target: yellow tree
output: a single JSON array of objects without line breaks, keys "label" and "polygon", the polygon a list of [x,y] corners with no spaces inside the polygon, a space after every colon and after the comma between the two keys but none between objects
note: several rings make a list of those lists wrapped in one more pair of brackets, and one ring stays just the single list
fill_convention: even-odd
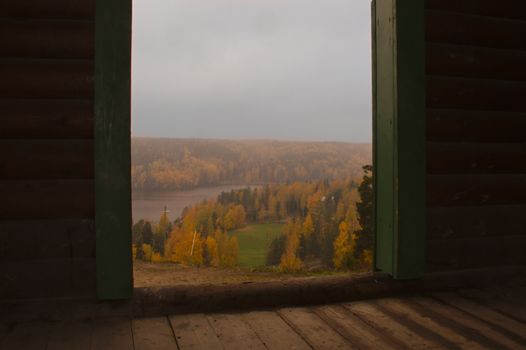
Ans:
[{"label": "yellow tree", "polygon": [[233,236],[228,241],[225,253],[224,254],[224,262],[223,266],[225,267],[229,267],[231,268],[236,266],[237,264],[239,252],[239,248],[238,244],[237,237]]},{"label": "yellow tree", "polygon": [[246,219],[246,215],[244,207],[241,205],[235,205],[231,210],[234,223],[234,228],[238,228],[244,226],[245,224]]},{"label": "yellow tree", "polygon": [[232,208],[230,208],[226,213],[223,219],[223,229],[227,231],[232,230],[234,227],[235,229],[235,220]]},{"label": "yellow tree", "polygon": [[213,236],[214,237],[210,237],[210,243],[207,238],[207,247],[209,251],[209,255],[211,250],[215,253],[211,255],[211,263],[217,264],[217,266],[224,267],[233,267],[237,265],[239,250],[238,242],[235,236],[229,238],[227,232],[217,229]]},{"label": "yellow tree", "polygon": [[183,214],[183,221],[182,226],[183,230],[187,232],[191,232],[195,231],[196,227],[197,217],[197,206],[192,206],[192,207],[185,209],[184,213]]},{"label": "yellow tree", "polygon": [[173,230],[166,243],[165,248],[165,255],[168,260],[172,262],[183,263],[185,262],[187,254],[190,248],[191,242],[191,236],[183,229],[177,229]]},{"label": "yellow tree", "polygon": [[244,226],[246,219],[246,215],[245,210],[243,206],[238,204],[239,205],[234,205],[229,208],[224,216],[222,223],[224,230],[229,231],[233,229],[238,228]]},{"label": "yellow tree", "polygon": [[294,272],[299,271],[302,267],[302,261],[297,255],[299,244],[300,243],[298,225],[289,222],[285,250],[281,258],[280,263],[280,270],[284,272]]},{"label": "yellow tree", "polygon": [[186,231],[183,229],[176,229],[171,234],[166,245],[166,249],[165,253],[167,260],[183,264],[200,266],[204,264],[203,253],[203,247],[204,241],[199,233],[195,231],[191,232]]},{"label": "yellow tree", "polygon": [[204,240],[198,232],[194,232],[192,235],[192,242],[190,246],[190,252],[187,258],[187,263],[191,265],[200,266],[204,265],[204,258],[203,254]]},{"label": "yellow tree", "polygon": [[314,224],[312,218],[312,217],[309,213],[306,217],[304,222],[302,226],[302,231],[301,233],[306,237],[310,237],[314,232]]},{"label": "yellow tree", "polygon": [[339,226],[339,233],[333,244],[334,248],[333,263],[336,269],[343,269],[351,267],[353,263],[353,255],[355,247],[356,237],[349,229],[348,222],[342,221]]},{"label": "yellow tree", "polygon": [[[344,220],[346,215],[347,210],[346,205],[344,200],[343,199],[338,202],[338,203],[335,215],[335,219],[338,221]],[[344,194],[343,198],[346,198]]]},{"label": "yellow tree", "polygon": [[216,239],[210,235],[206,238],[206,244],[208,255],[208,264],[213,267],[219,267],[220,265],[220,259],[218,245]]},{"label": "yellow tree", "polygon": [[148,244],[143,244],[142,247],[144,259],[144,261],[151,261],[152,257],[152,246]]}]

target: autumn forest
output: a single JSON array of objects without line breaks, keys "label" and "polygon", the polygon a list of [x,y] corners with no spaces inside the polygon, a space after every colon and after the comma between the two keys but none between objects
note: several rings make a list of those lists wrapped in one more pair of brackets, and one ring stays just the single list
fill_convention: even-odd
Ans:
[{"label": "autumn forest", "polygon": [[224,184],[253,184],[286,183],[298,181],[331,180],[359,177],[362,171],[361,167],[371,162],[371,144],[357,144],[337,142],[302,142],[255,140],[176,139],[148,138],[132,138],[132,177],[134,190],[177,190]]},{"label": "autumn forest", "polygon": [[263,141],[188,140],[174,139],[141,139],[133,139],[133,186],[135,190],[180,190],[228,183],[247,186],[222,193],[216,197],[188,205],[179,217],[170,218],[168,212],[162,212],[157,223],[139,219],[133,224],[133,251],[135,259],[159,263],[167,262],[190,266],[206,266],[218,268],[251,267],[266,268],[276,272],[293,273],[304,271],[339,270],[366,270],[372,262],[372,172],[370,165],[370,145],[363,144]]}]

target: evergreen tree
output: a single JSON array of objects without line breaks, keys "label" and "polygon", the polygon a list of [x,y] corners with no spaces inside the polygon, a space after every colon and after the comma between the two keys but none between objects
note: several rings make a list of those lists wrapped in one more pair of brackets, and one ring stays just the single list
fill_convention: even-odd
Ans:
[{"label": "evergreen tree", "polygon": [[143,243],[145,244],[152,245],[153,243],[153,233],[151,223],[148,221],[146,221],[143,227],[142,234]]},{"label": "evergreen tree", "polygon": [[168,213],[166,205],[160,217],[160,218],[158,226],[158,230],[163,233],[165,233],[167,232],[170,225],[170,221],[167,214]]},{"label": "evergreen tree", "polygon": [[142,235],[145,222],[143,219],[141,219],[132,226],[132,241],[135,245],[138,242],[142,243],[143,239]]},{"label": "evergreen tree", "polygon": [[269,247],[266,258],[266,266],[274,266],[279,265],[281,257],[284,253],[287,236],[283,234],[273,239]]},{"label": "evergreen tree", "polygon": [[374,194],[373,189],[373,169],[372,165],[367,165],[363,167],[364,173],[362,182],[358,189],[361,201],[356,204],[358,215],[358,220],[361,227],[356,233],[357,235],[357,240],[356,244],[355,255],[357,258],[365,252],[367,251],[371,253],[373,249],[374,241],[374,224],[373,201]]},{"label": "evergreen tree", "polygon": [[172,226],[167,214],[168,212],[166,206],[165,206],[164,210],[160,218],[159,223],[156,227],[155,232],[153,236],[152,243],[152,248],[155,253],[159,253],[162,256],[164,256],[164,248],[166,240],[168,236],[172,229]]},{"label": "evergreen tree", "polygon": [[155,253],[159,253],[162,256],[164,256],[164,247],[166,239],[166,234],[163,232],[157,231],[153,236],[152,248]]}]

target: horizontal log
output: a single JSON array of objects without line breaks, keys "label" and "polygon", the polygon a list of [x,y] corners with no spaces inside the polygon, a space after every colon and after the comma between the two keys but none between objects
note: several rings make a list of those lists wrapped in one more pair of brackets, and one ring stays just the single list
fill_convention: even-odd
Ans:
[{"label": "horizontal log", "polygon": [[476,269],[497,266],[503,266],[526,265],[526,235],[524,236],[509,236],[468,239],[433,240],[426,243],[426,261],[428,272],[451,270]]},{"label": "horizontal log", "polygon": [[426,44],[426,73],[430,75],[436,75],[458,77],[476,78],[525,81],[526,79],[526,51],[502,50],[498,49],[474,47],[444,44]]},{"label": "horizontal log", "polygon": [[94,184],[92,180],[45,180],[7,181],[0,181],[0,192],[2,196],[0,203],[0,220],[27,220],[50,219],[92,219],[94,216]]},{"label": "horizontal log", "polygon": [[0,62],[0,97],[19,98],[92,98],[94,93],[94,66],[92,61],[82,60],[26,60],[2,59]]},{"label": "horizontal log", "polygon": [[526,21],[521,21],[469,15],[448,12],[427,10],[425,14],[426,38],[426,42],[477,46],[503,49],[526,50]]},{"label": "horizontal log", "polygon": [[96,292],[96,276],[95,259],[91,258],[89,259],[66,259],[44,260],[16,261],[12,262],[0,261],[0,300],[36,298],[84,297],[94,297]]},{"label": "horizontal log", "polygon": [[526,175],[522,174],[510,174],[480,175],[429,175],[427,181],[427,201],[428,207],[464,206],[483,205],[521,205],[526,204]]},{"label": "horizontal log", "polygon": [[23,1],[4,1],[0,2],[0,13],[3,18],[42,18],[65,19],[93,19],[95,14],[95,0],[25,0]]},{"label": "horizontal log", "polygon": [[38,260],[55,259],[82,258],[95,258],[95,233],[93,220],[38,220],[36,221],[0,221],[0,261],[8,261],[34,259]]},{"label": "horizontal log", "polygon": [[17,99],[0,99],[0,122],[2,126],[0,129],[0,138],[7,139],[92,139],[93,135],[94,111],[93,100],[45,100],[39,99],[35,100]]},{"label": "horizontal log", "polygon": [[9,58],[55,58],[78,59],[94,59],[94,21],[44,20],[27,20],[23,21],[4,19],[0,19],[0,57]]},{"label": "horizontal log", "polygon": [[0,140],[0,180],[13,179],[92,179],[94,175],[94,165],[93,144],[93,140]]},{"label": "horizontal log", "polygon": [[526,173],[526,145],[523,143],[439,143],[433,142],[427,144],[427,170],[429,174],[465,174],[472,173],[493,174],[504,173],[502,174]]},{"label": "horizontal log", "polygon": [[526,274],[526,268],[522,266],[509,266],[455,271],[439,272],[426,275],[419,279],[407,280],[394,280],[391,276],[380,272],[319,277],[308,279],[290,279],[265,282],[213,285],[181,285],[153,288],[134,288],[134,294],[132,299],[120,302],[89,299],[24,300],[0,303],[0,324],[5,324],[36,321],[70,321],[123,317],[163,317],[168,314],[227,312],[296,306],[303,306],[356,301],[406,295],[427,294],[440,291],[472,288],[484,288],[523,281]]},{"label": "horizontal log", "polygon": [[482,206],[460,207],[431,208],[427,210],[427,238],[431,240],[442,239],[477,238],[482,237],[510,235],[508,236],[526,235],[526,205],[516,205],[514,206]]},{"label": "horizontal log", "polygon": [[425,0],[425,8],[429,10],[440,10],[485,16],[495,17],[526,20],[526,2],[519,0],[500,0],[498,1],[492,0]]},{"label": "horizontal log", "polygon": [[498,112],[476,111],[454,110],[427,109],[427,141],[438,142],[504,142],[508,143],[521,142],[526,142],[526,113],[514,113]]},{"label": "horizontal log", "polygon": [[519,82],[495,80],[456,78],[433,76],[428,76],[426,83],[426,102],[427,108],[438,109],[453,109],[487,111],[526,112],[526,82]]}]

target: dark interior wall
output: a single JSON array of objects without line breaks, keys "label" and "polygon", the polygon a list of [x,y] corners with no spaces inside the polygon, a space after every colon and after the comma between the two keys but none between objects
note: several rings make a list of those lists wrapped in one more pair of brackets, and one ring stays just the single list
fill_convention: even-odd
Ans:
[{"label": "dark interior wall", "polygon": [[25,0],[0,2],[0,269],[0,299],[95,296],[95,256],[93,158],[94,12],[94,0]]},{"label": "dark interior wall", "polygon": [[[95,256],[93,164],[94,0],[25,0],[0,2],[0,299],[95,296]],[[426,0],[426,32],[428,195],[427,263],[428,271],[459,269],[526,263],[526,64],[526,3],[522,0]]]},{"label": "dark interior wall", "polygon": [[427,267],[429,271],[472,268],[526,263],[526,2],[522,0],[426,0],[426,43],[428,191]]}]

